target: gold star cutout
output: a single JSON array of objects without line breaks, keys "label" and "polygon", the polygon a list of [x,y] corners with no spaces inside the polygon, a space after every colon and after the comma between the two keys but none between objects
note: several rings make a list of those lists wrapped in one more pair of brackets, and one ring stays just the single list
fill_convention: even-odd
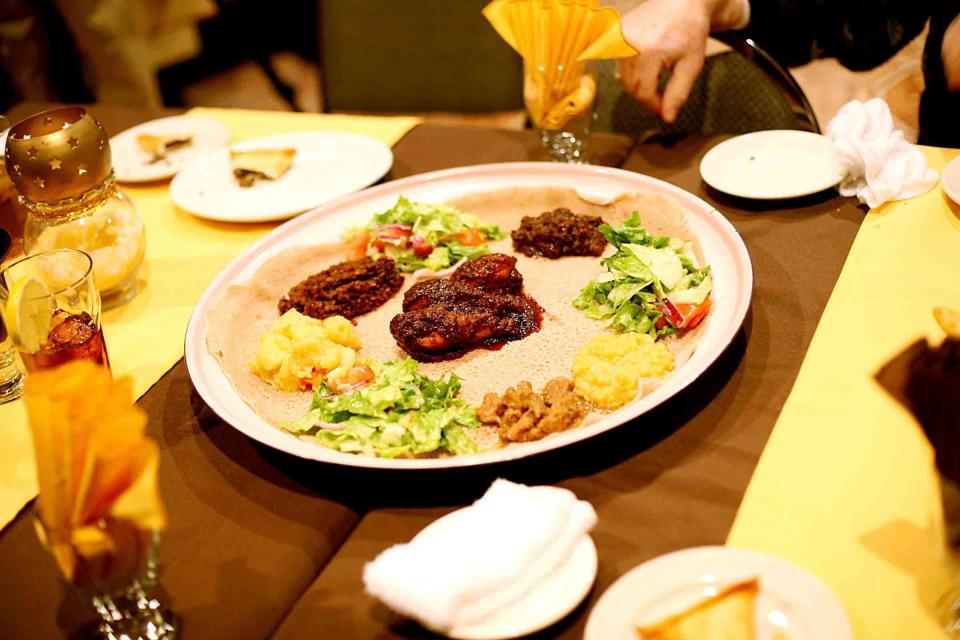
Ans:
[{"label": "gold star cutout", "polygon": [[71,148],[75,149],[79,146],[79,142],[81,142],[75,137],[70,137],[67,142],[71,147]]},{"label": "gold star cutout", "polygon": [[39,155],[39,150],[34,146],[33,146],[28,149],[28,156],[32,159],[36,159]]},{"label": "gold star cutout", "polygon": [[34,183],[40,188],[45,188],[45,181],[44,179],[40,177],[36,177],[35,179],[34,177]]},{"label": "gold star cutout", "polygon": [[78,166],[78,173],[79,175],[83,175],[88,172],[87,171],[87,167],[86,167],[85,163],[80,163]]},{"label": "gold star cutout", "polygon": [[54,158],[49,163],[52,170],[58,170],[61,168],[61,164],[62,164],[60,160],[56,158]]}]

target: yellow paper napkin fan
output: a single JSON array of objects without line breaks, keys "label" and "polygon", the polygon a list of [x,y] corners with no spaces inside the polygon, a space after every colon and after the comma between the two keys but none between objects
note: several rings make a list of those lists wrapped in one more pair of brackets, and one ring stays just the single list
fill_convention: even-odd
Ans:
[{"label": "yellow paper napkin fan", "polygon": [[165,514],[157,488],[158,445],[144,435],[147,417],[132,401],[132,382],[128,377],[114,382],[108,369],[86,360],[76,360],[54,369],[32,372],[26,381],[24,397],[34,441],[39,489],[37,505],[41,537],[51,550],[62,572],[70,581],[81,586],[101,586],[112,581],[128,579],[139,568],[150,547],[153,531],[165,527]]},{"label": "yellow paper napkin fan", "polygon": [[619,13],[612,7],[599,7],[599,0],[494,0],[483,9],[483,13],[503,39],[524,58],[525,70],[524,98],[532,118],[538,127],[555,130],[592,105],[596,92],[595,81],[585,73],[587,60],[629,57],[639,53],[624,40]]}]

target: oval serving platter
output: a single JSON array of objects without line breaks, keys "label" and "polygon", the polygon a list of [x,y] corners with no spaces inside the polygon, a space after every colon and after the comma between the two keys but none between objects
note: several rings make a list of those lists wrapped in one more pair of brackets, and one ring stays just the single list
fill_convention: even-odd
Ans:
[{"label": "oval serving platter", "polygon": [[[370,468],[419,469],[467,467],[514,460],[570,445],[623,425],[669,399],[697,379],[726,349],[743,323],[750,304],[753,285],[752,265],[743,241],[730,222],[705,201],[671,184],[630,171],[592,166],[526,162],[483,165],[430,172],[372,187],[319,207],[280,226],[227,265],[210,284],[194,310],[186,332],[185,359],[192,382],[204,401],[227,423],[260,443],[299,457],[335,464]],[[391,459],[367,457],[331,450],[281,431],[258,416],[235,391],[216,358],[206,348],[207,315],[229,286],[248,281],[267,258],[289,247],[336,242],[347,223],[364,222],[373,214],[390,208],[401,194],[408,198],[428,202],[442,202],[470,193],[492,191],[512,187],[545,187],[550,186],[574,187],[586,200],[605,202],[624,192],[645,191],[671,197],[683,208],[689,229],[698,237],[706,262],[711,265],[714,284],[712,314],[692,357],[652,392],[591,423],[532,442],[520,443],[471,455],[416,459]]]}]

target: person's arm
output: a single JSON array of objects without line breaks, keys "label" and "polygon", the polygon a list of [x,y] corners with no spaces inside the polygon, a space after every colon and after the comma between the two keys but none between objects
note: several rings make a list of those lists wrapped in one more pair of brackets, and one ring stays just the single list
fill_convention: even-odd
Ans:
[{"label": "person's arm", "polygon": [[[619,64],[622,84],[627,92],[668,122],[674,121],[704,63],[706,42],[710,31],[720,31],[743,26],[750,9],[746,0],[648,0],[623,17],[622,26],[627,41],[641,53],[637,56],[621,60]],[[673,71],[661,97],[658,91],[660,72],[665,69]]]}]

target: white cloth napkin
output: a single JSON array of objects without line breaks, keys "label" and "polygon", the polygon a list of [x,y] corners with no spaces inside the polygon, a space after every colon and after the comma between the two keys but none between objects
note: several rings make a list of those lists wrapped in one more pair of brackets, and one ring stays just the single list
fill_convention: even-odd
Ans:
[{"label": "white cloth napkin", "polygon": [[528,487],[498,478],[478,501],[438,525],[425,529],[408,543],[392,546],[365,566],[363,578],[366,591],[400,613],[419,620],[432,629],[443,631],[464,624],[481,621],[520,599],[541,580],[555,570],[596,523],[596,514],[592,506],[565,489],[547,486]]},{"label": "white cloth napkin", "polygon": [[924,154],[918,147],[904,140],[903,131],[895,130],[889,106],[881,99],[875,98],[866,102],[852,101],[846,104],[828,124],[827,135],[835,144],[839,161],[846,172],[838,190],[845,196],[855,195],[872,209],[888,201],[909,198],[925,193],[937,183],[938,172],[928,167]]}]

